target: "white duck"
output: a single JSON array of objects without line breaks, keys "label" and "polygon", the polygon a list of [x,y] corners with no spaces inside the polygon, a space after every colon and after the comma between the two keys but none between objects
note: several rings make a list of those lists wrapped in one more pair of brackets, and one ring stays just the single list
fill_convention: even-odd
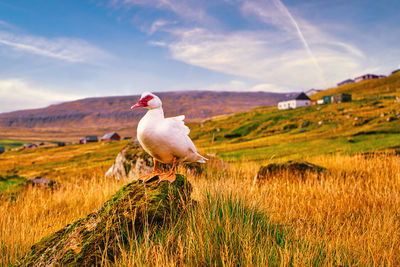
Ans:
[{"label": "white duck", "polygon": [[[144,150],[150,154],[154,160],[154,171],[149,175],[139,178],[145,182],[158,175],[161,181],[167,180],[172,183],[175,179],[176,164],[179,162],[193,162],[206,163],[206,158],[200,155],[192,141],[188,135],[190,131],[188,127],[184,124],[184,115],[168,118],[164,117],[161,100],[155,95],[146,91],[141,96],[140,100],[135,105],[131,107],[132,110],[136,108],[143,107],[148,109],[147,113],[140,121],[137,128],[137,137]],[[156,167],[157,161],[164,163],[173,163],[172,169],[169,172],[163,173]]]}]

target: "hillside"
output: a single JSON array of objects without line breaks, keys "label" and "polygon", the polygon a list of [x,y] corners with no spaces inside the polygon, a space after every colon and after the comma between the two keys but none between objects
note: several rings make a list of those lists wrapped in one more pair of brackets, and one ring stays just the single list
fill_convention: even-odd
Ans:
[{"label": "hillside", "polygon": [[[133,112],[129,109],[139,98],[138,94],[130,96],[122,96],[90,98],[54,105],[44,108],[38,109],[17,111],[3,114],[0,114],[0,127],[51,128],[59,127],[63,128],[67,127],[72,128],[111,127],[132,126],[136,124],[138,119],[143,115],[143,111]],[[224,92],[202,91],[188,91],[184,92],[160,92],[156,94],[162,99],[166,115],[171,115],[186,114],[187,120],[195,120],[207,118],[218,115],[232,113],[245,110],[255,106],[264,105],[271,105],[282,99],[286,98],[285,94],[262,92]]]},{"label": "hillside", "polygon": [[214,153],[227,160],[234,161],[244,158],[248,160],[267,160],[272,158],[293,159],[328,153],[356,153],[390,148],[395,149],[400,148],[400,103],[396,97],[400,97],[400,73],[382,79],[365,81],[324,91],[312,97],[317,99],[325,95],[345,92],[353,95],[353,102],[337,104],[320,105],[290,110],[279,111],[274,107],[258,107],[249,111],[207,120],[203,123],[195,123],[190,126],[192,130],[191,135],[197,144],[203,147],[207,147],[207,152]]}]

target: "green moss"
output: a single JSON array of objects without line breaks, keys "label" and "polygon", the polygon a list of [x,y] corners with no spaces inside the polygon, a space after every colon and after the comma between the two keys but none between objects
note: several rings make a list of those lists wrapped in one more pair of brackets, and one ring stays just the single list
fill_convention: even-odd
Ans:
[{"label": "green moss", "polygon": [[176,179],[171,185],[168,181],[159,183],[157,177],[145,184],[139,181],[135,181],[126,185],[122,188],[98,210],[54,233],[49,235],[33,246],[23,260],[22,266],[50,265],[54,264],[59,265],[77,266],[96,265],[101,263],[103,256],[112,262],[119,256],[115,254],[116,248],[127,247],[129,236],[141,235],[144,229],[158,227],[173,219],[172,214],[186,205],[190,200],[191,186],[184,176],[176,174]]}]

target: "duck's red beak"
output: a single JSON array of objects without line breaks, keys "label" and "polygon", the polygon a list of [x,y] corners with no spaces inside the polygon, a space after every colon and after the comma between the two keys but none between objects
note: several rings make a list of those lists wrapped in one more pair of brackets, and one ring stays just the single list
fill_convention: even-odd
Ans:
[{"label": "duck's red beak", "polygon": [[147,105],[147,103],[143,102],[145,101],[139,100],[136,104],[131,107],[131,110],[142,107],[146,107]]},{"label": "duck's red beak", "polygon": [[131,107],[131,110],[142,107],[147,107],[148,105],[148,101],[149,101],[154,98],[152,97],[154,96],[148,95],[146,97],[142,97],[136,104]]},{"label": "duck's red beak", "polygon": [[141,107],[145,107],[139,103],[138,103],[136,104],[132,106],[131,105],[131,110]]}]

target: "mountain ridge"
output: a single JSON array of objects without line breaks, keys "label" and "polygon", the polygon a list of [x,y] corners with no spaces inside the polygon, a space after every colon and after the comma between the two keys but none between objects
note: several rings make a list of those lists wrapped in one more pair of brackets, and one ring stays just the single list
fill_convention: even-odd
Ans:
[{"label": "mountain ridge", "polygon": [[[135,126],[145,111],[141,110],[132,112],[129,107],[139,99],[139,95],[130,95],[128,96],[118,96],[92,97],[51,105],[45,108],[22,110],[14,111],[0,114],[0,127],[5,128],[63,128],[67,127],[76,128],[121,127]],[[190,91],[155,92],[163,101],[166,116],[171,116],[185,114],[187,121],[193,121],[200,120],[215,116],[234,113],[240,111],[245,111],[255,106],[266,105],[272,105],[297,93],[246,92],[216,91],[201,91]]]}]

